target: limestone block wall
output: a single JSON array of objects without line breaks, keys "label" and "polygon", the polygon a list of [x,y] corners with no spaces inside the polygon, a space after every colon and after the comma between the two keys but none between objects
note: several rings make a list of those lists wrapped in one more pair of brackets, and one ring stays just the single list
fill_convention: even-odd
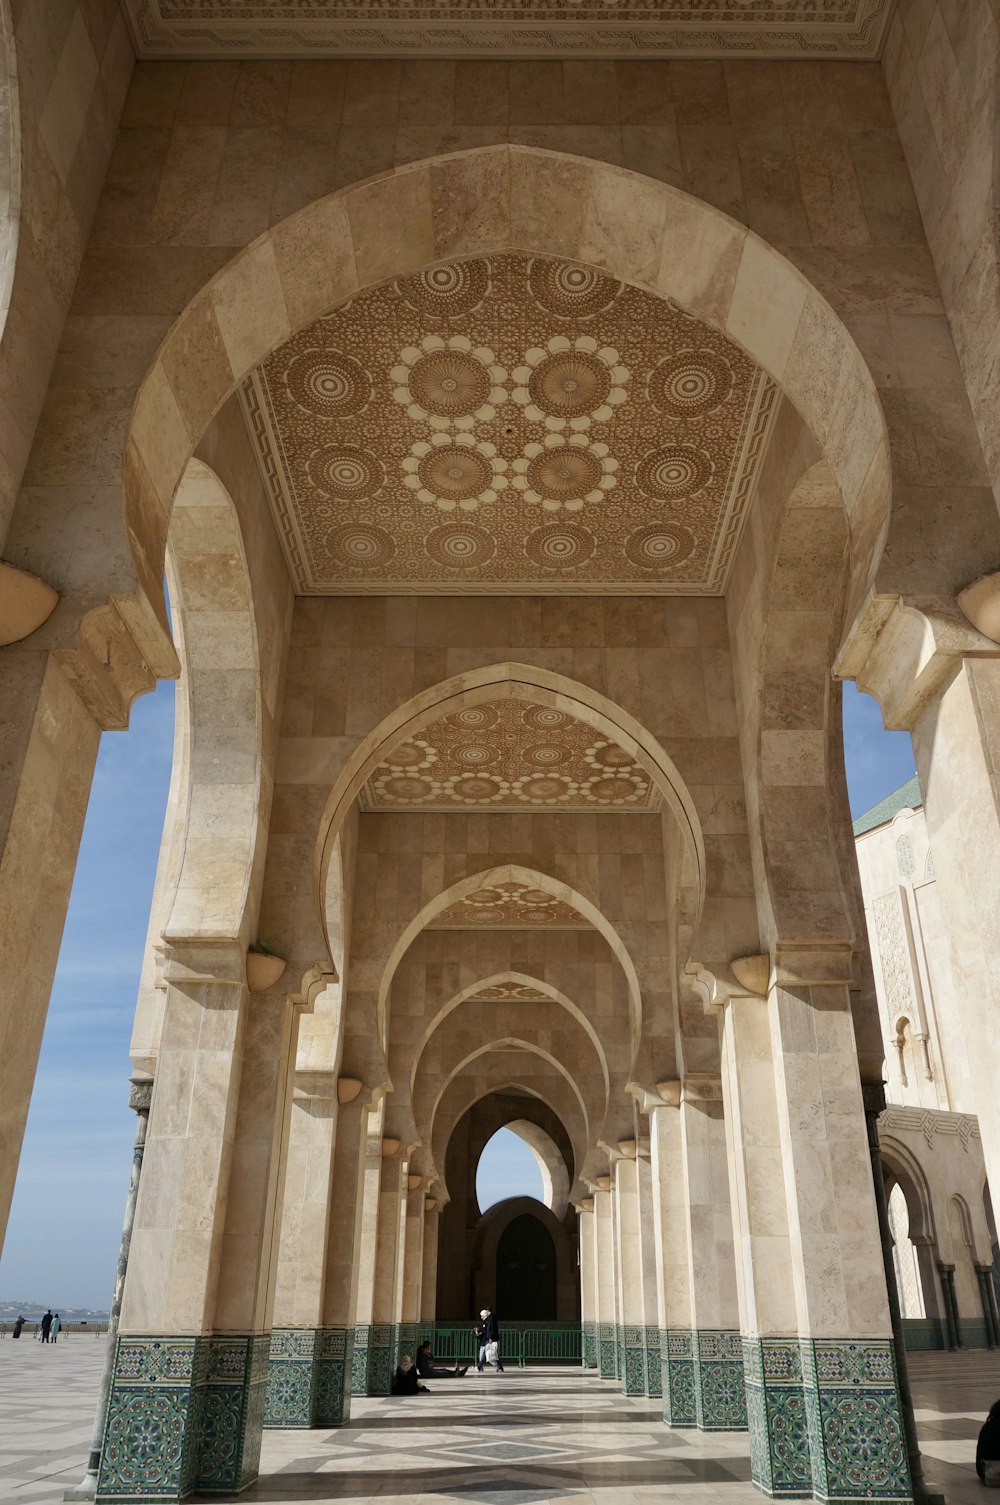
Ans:
[{"label": "limestone block wall", "polygon": [[[1000,106],[1000,18],[989,0],[934,0],[930,3],[902,0],[887,36],[884,65],[890,97],[937,273],[961,369],[966,382],[995,493],[1000,503],[1000,322],[1000,271],[996,242],[998,207],[997,117]],[[952,360],[942,331],[938,364]]]}]

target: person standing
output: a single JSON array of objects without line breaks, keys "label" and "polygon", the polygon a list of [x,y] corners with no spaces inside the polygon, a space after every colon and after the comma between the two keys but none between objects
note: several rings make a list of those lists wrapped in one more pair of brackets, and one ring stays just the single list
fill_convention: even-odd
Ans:
[{"label": "person standing", "polygon": [[19,1315],[15,1321],[12,1333],[12,1337],[15,1339],[19,1339],[25,1322],[23,1315]]},{"label": "person standing", "polygon": [[61,1329],[61,1320],[58,1313],[54,1313],[50,1327],[49,1340],[52,1344],[56,1343],[58,1334]]},{"label": "person standing", "polygon": [[53,1319],[53,1313],[49,1308],[41,1319],[40,1330],[41,1335],[40,1340],[43,1343],[48,1343],[50,1331]]},{"label": "person standing", "polygon": [[504,1372],[499,1351],[499,1331],[497,1318],[490,1309],[482,1309],[480,1313],[480,1325],[473,1330],[478,1341],[478,1355],[477,1370],[482,1373],[487,1363],[495,1364],[497,1372]]}]

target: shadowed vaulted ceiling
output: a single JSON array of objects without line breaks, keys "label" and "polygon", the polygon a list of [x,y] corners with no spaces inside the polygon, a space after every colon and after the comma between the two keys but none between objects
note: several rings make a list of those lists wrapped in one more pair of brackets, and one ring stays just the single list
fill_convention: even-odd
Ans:
[{"label": "shadowed vaulted ceiling", "polygon": [[664,300],[585,267],[540,257],[499,256],[449,264],[366,291],[296,335],[251,374],[240,391],[294,584],[299,593],[465,592],[723,594],[776,407],[777,389],[748,356],[722,335]]},{"label": "shadowed vaulted ceiling", "polygon": [[267,0],[121,0],[139,58],[277,57],[466,55],[621,57],[632,54],[659,57],[811,57],[873,59],[879,57],[893,0],[617,0],[613,6],[590,0],[436,0]]}]

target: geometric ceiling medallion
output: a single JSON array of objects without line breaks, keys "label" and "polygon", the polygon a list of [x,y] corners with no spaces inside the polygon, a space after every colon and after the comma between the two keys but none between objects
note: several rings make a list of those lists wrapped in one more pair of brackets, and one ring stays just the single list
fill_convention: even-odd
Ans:
[{"label": "geometric ceiling medallion", "polygon": [[612,810],[618,813],[649,813],[660,809],[661,793],[631,752],[564,711],[520,699],[508,698],[471,707],[439,718],[391,750],[369,776],[359,795],[359,808],[364,812],[562,809],[568,811]]},{"label": "geometric ceiling medallion", "polygon": [[437,914],[428,924],[428,929],[589,929],[589,925],[579,912],[547,891],[533,888],[521,882],[506,882],[487,886],[474,891]]},{"label": "geometric ceiling medallion", "polygon": [[591,268],[547,257],[504,254],[448,264],[366,290],[291,338],[243,381],[240,397],[294,586],[298,593],[723,594],[777,407],[777,388],[747,355],[720,333],[666,301]]}]

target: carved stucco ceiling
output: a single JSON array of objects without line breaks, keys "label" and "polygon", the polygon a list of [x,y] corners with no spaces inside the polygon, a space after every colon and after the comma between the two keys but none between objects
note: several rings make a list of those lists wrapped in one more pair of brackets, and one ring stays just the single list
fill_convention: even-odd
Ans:
[{"label": "carved stucco ceiling", "polygon": [[238,0],[122,0],[138,56],[148,58],[474,55],[547,57],[551,56],[768,57],[842,57],[876,59],[880,54],[893,0],[617,0],[613,7],[588,0],[422,0]]},{"label": "carved stucco ceiling", "polygon": [[776,389],[749,357],[722,335],[663,300],[588,268],[543,258],[503,255],[448,265],[367,291],[292,338],[248,378],[241,391],[295,586],[300,593],[465,591],[723,593],[775,407]]},{"label": "carved stucco ceiling", "polygon": [[588,929],[589,925],[576,909],[546,890],[533,888],[522,882],[513,881],[483,887],[474,891],[441,912],[430,922],[427,928],[442,929]]},{"label": "carved stucco ceiling", "polygon": [[522,809],[603,810],[649,812],[660,808],[660,792],[632,753],[566,712],[522,699],[511,698],[474,706],[441,717],[395,748],[368,778],[359,795],[359,807],[364,811],[487,809]]}]

